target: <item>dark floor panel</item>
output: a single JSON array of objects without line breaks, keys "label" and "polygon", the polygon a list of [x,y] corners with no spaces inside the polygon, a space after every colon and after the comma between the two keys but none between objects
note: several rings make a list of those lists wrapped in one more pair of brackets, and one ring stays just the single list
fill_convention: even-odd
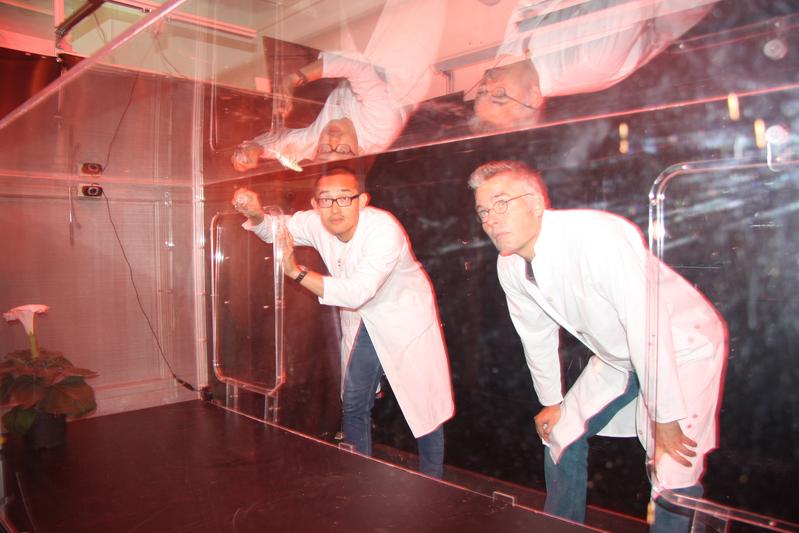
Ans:
[{"label": "dark floor panel", "polygon": [[[445,465],[444,472],[444,480],[453,484],[484,495],[491,495],[497,492],[514,498],[517,505],[532,509],[539,510],[543,509],[546,496],[545,492],[505,481],[449,465]],[[646,533],[649,528],[645,521],[637,518],[589,505],[587,509],[585,523],[591,527],[606,531],[630,533]],[[418,459],[416,455],[383,445],[376,444],[374,448],[374,456],[388,463],[398,465],[411,470],[416,470],[418,466]]]},{"label": "dark floor panel", "polygon": [[[60,449],[34,453],[13,442],[5,450],[7,493],[11,494],[10,517],[21,527],[27,527],[24,514],[30,514],[32,528],[39,533],[59,532],[160,531],[178,532],[319,531],[460,531],[519,531],[576,532],[588,529],[519,508],[500,505],[485,496],[436,482],[237,415],[202,402],[189,402],[70,423],[67,444]],[[17,480],[23,496],[9,480]]]}]

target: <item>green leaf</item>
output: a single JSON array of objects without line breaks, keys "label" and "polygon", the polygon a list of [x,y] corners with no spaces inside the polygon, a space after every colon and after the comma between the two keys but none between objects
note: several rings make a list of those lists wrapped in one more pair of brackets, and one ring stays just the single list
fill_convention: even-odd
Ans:
[{"label": "green leaf", "polygon": [[96,402],[93,389],[80,377],[69,377],[57,384],[48,387],[38,406],[42,411],[54,414],[65,414],[71,417],[80,417],[96,409]]},{"label": "green leaf", "polygon": [[62,369],[63,374],[67,376],[78,376],[86,378],[97,377],[97,372],[87,369],[76,367],[71,367]]},{"label": "green leaf", "polygon": [[0,405],[4,405],[8,403],[11,389],[15,381],[13,377],[6,374],[7,375],[2,375],[2,378],[0,378]]},{"label": "green leaf", "polygon": [[9,397],[9,403],[12,405],[20,405],[26,407],[31,407],[41,400],[46,390],[43,383],[38,379],[31,376],[21,376],[16,379],[11,387]]},{"label": "green leaf", "polygon": [[7,412],[2,418],[2,423],[4,428],[9,431],[23,436],[31,427],[36,417],[36,410],[31,408],[23,408],[18,406]]}]

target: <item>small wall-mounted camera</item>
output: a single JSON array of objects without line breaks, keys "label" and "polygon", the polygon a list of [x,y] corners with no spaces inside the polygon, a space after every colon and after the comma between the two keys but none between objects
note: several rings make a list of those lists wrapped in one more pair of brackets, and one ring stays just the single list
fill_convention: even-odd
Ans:
[{"label": "small wall-mounted camera", "polygon": [[86,162],[81,164],[79,170],[79,174],[85,176],[94,176],[101,175],[103,171],[103,166],[99,163],[90,162]]},{"label": "small wall-mounted camera", "polygon": [[95,198],[101,197],[103,193],[103,187],[96,183],[87,184],[83,183],[78,185],[77,190],[78,192],[78,196],[86,197]]}]

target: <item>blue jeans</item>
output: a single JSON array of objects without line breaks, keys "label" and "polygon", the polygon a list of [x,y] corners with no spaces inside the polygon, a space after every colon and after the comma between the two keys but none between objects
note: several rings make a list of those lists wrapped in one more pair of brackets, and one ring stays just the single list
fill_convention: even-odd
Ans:
[{"label": "blue jeans", "polygon": [[[639,391],[639,383],[635,374],[631,372],[626,391],[586,422],[586,432],[578,439],[563,450],[559,461],[556,465],[547,449],[544,453],[544,464],[547,493],[544,511],[577,522],[584,522],[586,507],[588,439],[596,434],[625,406],[636,399]],[[681,508],[677,508],[656,500],[655,515],[655,522],[650,531],[656,533],[687,532],[690,528],[692,514]],[[673,491],[692,496],[701,496],[702,491],[701,484],[693,487]]]},{"label": "blue jeans", "polygon": [[[346,373],[343,397],[342,431],[344,435],[344,442],[352,445],[358,452],[368,456],[372,456],[371,413],[374,404],[375,392],[383,372],[376,351],[365,327],[362,324],[356,337]],[[443,473],[444,439],[443,425],[433,431],[417,439],[419,458],[419,469],[423,474],[440,479]]]},{"label": "blue jeans", "polygon": [[631,372],[627,387],[623,394],[612,401],[608,405],[586,422],[586,432],[563,450],[559,462],[555,464],[547,448],[544,452],[544,465],[547,495],[544,512],[566,518],[576,522],[583,522],[585,517],[586,503],[587,477],[588,439],[598,433],[613,417],[621,409],[637,397],[639,386],[636,376]]},{"label": "blue jeans", "polygon": [[[655,520],[650,529],[650,533],[661,533],[684,532],[690,531],[694,515],[693,511],[687,508],[675,506],[656,497],[655,504]],[[703,488],[701,483],[690,487],[672,490],[674,493],[697,498],[701,498],[703,494]],[[705,530],[705,528],[698,524],[694,531],[696,532]]]}]

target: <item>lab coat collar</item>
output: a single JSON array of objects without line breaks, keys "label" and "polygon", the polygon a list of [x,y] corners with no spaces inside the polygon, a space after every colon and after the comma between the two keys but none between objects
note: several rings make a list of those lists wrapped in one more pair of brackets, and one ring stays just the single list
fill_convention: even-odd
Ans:
[{"label": "lab coat collar", "polygon": [[535,272],[536,266],[544,263],[547,259],[539,259],[542,255],[546,258],[551,248],[552,233],[554,233],[554,227],[555,221],[553,215],[554,211],[549,209],[545,209],[542,218],[540,231],[537,239],[534,245],[534,257],[531,264]]}]

